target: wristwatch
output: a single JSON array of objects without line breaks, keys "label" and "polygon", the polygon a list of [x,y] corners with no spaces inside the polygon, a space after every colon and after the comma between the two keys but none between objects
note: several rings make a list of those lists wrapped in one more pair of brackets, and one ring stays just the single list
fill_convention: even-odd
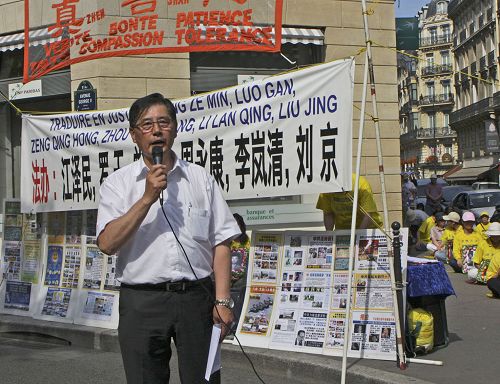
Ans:
[{"label": "wristwatch", "polygon": [[229,298],[221,299],[216,299],[215,301],[215,305],[218,306],[223,306],[229,309],[233,309],[235,304],[233,299],[230,296]]}]

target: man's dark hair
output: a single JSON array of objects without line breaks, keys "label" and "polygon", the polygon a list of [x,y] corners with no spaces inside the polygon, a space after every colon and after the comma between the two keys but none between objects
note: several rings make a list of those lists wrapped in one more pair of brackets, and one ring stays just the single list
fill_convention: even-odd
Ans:
[{"label": "man's dark hair", "polygon": [[140,118],[151,106],[156,105],[164,105],[167,109],[168,113],[170,117],[175,123],[177,125],[176,113],[175,108],[172,102],[159,93],[154,93],[138,99],[131,105],[129,112],[129,120],[130,128],[135,128]]}]

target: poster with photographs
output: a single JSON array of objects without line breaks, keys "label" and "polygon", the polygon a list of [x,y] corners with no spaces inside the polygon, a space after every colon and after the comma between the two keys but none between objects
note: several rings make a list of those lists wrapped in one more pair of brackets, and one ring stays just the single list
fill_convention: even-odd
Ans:
[{"label": "poster with photographs", "polygon": [[8,310],[12,310],[23,311],[28,312],[30,308],[31,292],[32,284],[28,283],[7,280],[6,283],[5,294],[3,308]]},{"label": "poster with photographs", "polygon": [[331,270],[333,258],[332,249],[333,251],[333,242],[334,236],[325,234],[316,234],[308,237],[308,246],[306,254],[306,269],[314,269]]},{"label": "poster with photographs", "polygon": [[344,272],[345,273],[339,273],[335,272],[333,275],[332,284],[331,307],[333,309],[346,309],[347,305],[348,281],[348,273]]},{"label": "poster with photographs", "polygon": [[40,214],[23,214],[23,241],[32,241],[30,242],[40,241],[41,237],[42,215]]},{"label": "poster with photographs", "polygon": [[370,235],[361,234],[356,238],[358,239],[357,252],[355,260],[355,269],[358,270],[383,271],[389,271],[389,262],[387,242],[385,236],[376,234]]},{"label": "poster with photographs", "polygon": [[68,211],[66,214],[66,219],[65,240],[66,244],[72,244],[81,245],[81,236],[83,232],[83,211]]},{"label": "poster with photographs", "polygon": [[65,251],[61,286],[67,288],[77,288],[80,274],[81,260],[81,247],[72,247],[66,246]]},{"label": "poster with photographs", "polygon": [[301,304],[301,308],[312,310],[328,310],[330,302],[331,286],[330,286],[332,278],[330,272],[316,271],[306,271],[302,290],[303,294]]},{"label": "poster with photographs", "polygon": [[113,308],[115,301],[115,295],[111,294],[98,292],[93,292],[91,291],[87,293],[85,304],[82,312],[84,317],[90,318],[94,319],[107,321],[111,319]]},{"label": "poster with photographs", "polygon": [[353,278],[354,296],[354,309],[363,309],[368,308],[371,310],[391,310],[393,303],[390,274],[386,272],[384,273],[364,273],[362,274],[356,273]]},{"label": "poster with photographs", "polygon": [[96,247],[90,247],[90,246],[86,248],[85,266],[83,280],[83,288],[88,289],[100,289],[102,283],[104,254]]},{"label": "poster with photographs", "polygon": [[63,247],[56,245],[48,245],[48,251],[44,284],[44,285],[49,286],[58,286],[60,285],[62,269],[63,255]]},{"label": "poster with photographs", "polygon": [[21,279],[23,282],[27,282],[35,284],[38,284],[41,267],[41,245],[40,241],[24,241],[23,244],[23,253],[22,264]]},{"label": "poster with photographs", "polygon": [[47,222],[48,244],[64,244],[65,238],[65,228],[66,228],[65,224],[66,212],[51,212],[47,214]]},{"label": "poster with photographs", "polygon": [[277,280],[279,258],[279,254],[282,244],[282,237],[280,234],[264,233],[259,233],[253,240],[253,256],[251,266],[252,270],[250,275],[251,277],[251,284],[262,283],[268,284],[269,283],[276,284]]},{"label": "poster with photographs", "polygon": [[350,235],[338,235],[335,237],[334,252],[334,271],[347,271],[349,268],[350,239]]},{"label": "poster with photographs", "polygon": [[348,355],[353,357],[362,355],[367,358],[375,358],[387,360],[396,360],[396,341],[394,316],[389,312],[363,311],[354,311],[352,315],[351,335]]},{"label": "poster with photographs", "polygon": [[22,243],[18,242],[10,241],[4,241],[3,248],[3,276],[0,276],[7,280],[16,281],[20,281],[21,269],[22,247]]},{"label": "poster with photographs", "polygon": [[104,255],[106,262],[105,267],[104,290],[115,291],[119,291],[120,283],[117,279],[116,272],[116,267],[117,255]]},{"label": "poster with photographs", "polygon": [[57,288],[49,287],[46,294],[41,313],[42,316],[47,316],[61,318],[68,318],[68,311],[70,303],[72,290],[67,288]]},{"label": "poster with photographs", "polygon": [[346,312],[330,312],[328,319],[324,353],[330,355],[337,355],[342,352],[343,349],[345,336],[344,336],[346,321]]}]

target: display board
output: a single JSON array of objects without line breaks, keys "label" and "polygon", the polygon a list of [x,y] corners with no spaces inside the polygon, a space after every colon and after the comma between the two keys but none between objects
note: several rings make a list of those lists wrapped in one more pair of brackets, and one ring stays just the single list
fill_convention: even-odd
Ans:
[{"label": "display board", "polygon": [[[396,338],[389,264],[387,237],[380,230],[357,230],[354,268],[352,281],[353,287],[351,300],[352,316],[348,319],[346,311],[347,303],[350,230],[329,232],[292,231],[278,232],[253,232],[247,279],[247,292],[236,334],[243,345],[283,350],[342,356],[346,321],[351,321],[348,356],[389,360],[396,360]],[[406,269],[407,229],[402,229],[402,266]]]},{"label": "display board", "polygon": [[116,328],[118,323],[118,298],[119,282],[115,279],[116,255],[104,255],[96,246],[95,227],[97,214],[96,210],[80,211],[54,212],[43,215],[20,214],[20,200],[7,200],[3,203],[6,214],[2,259],[3,282],[0,287],[0,312],[28,316],[45,320],[91,325],[108,328]]}]

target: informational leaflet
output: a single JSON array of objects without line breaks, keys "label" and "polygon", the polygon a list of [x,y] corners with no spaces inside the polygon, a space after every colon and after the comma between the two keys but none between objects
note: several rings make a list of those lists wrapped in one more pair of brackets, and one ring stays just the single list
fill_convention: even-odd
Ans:
[{"label": "informational leaflet", "polygon": [[105,257],[106,259],[105,270],[104,289],[111,291],[118,291],[121,285],[116,276],[116,265],[117,255],[106,255]]},{"label": "informational leaflet", "polygon": [[115,295],[112,294],[90,291],[87,294],[85,305],[83,309],[82,317],[95,319],[100,320],[108,320],[111,318],[115,299]]},{"label": "informational leaflet", "polygon": [[349,349],[352,352],[360,351],[368,357],[376,355],[385,354],[389,356],[395,353],[395,345],[396,341],[394,316],[389,312],[354,311],[352,320],[350,344]]},{"label": "informational leaflet", "polygon": [[66,223],[65,238],[66,244],[81,244],[81,235],[83,232],[83,211],[68,211],[66,214]]},{"label": "informational leaflet", "polygon": [[269,283],[276,284],[277,280],[279,251],[282,244],[282,237],[283,236],[269,233],[261,233],[255,238],[253,259],[251,264],[252,268],[251,277],[252,284],[259,283]]},{"label": "informational leaflet", "polygon": [[100,289],[102,281],[103,271],[103,266],[104,254],[96,247],[92,247],[88,246],[86,250],[85,267],[84,271],[83,288],[92,289]]},{"label": "informational leaflet", "polygon": [[308,248],[306,263],[306,268],[311,269],[319,269],[330,270],[332,265],[333,255],[332,257],[333,241],[333,235],[320,234],[316,234],[309,237]]},{"label": "informational leaflet", "polygon": [[371,273],[355,274],[353,278],[354,292],[354,309],[360,309],[369,308],[372,310],[380,309],[387,310],[391,310],[393,303],[390,274],[387,272],[383,273]]},{"label": "informational leaflet", "polygon": [[270,330],[269,327],[273,310],[275,298],[275,286],[251,286],[249,290],[249,299],[247,305],[242,314],[243,320],[241,324],[240,332],[244,334],[250,334],[259,336],[267,336]]},{"label": "informational leaflet", "polygon": [[340,351],[343,349],[345,336],[346,314],[345,312],[332,312],[329,314],[325,346],[325,354],[329,350],[335,350]]},{"label": "informational leaflet", "polygon": [[7,280],[6,285],[4,307],[6,309],[12,309],[24,311],[29,311],[30,304],[31,290],[31,284],[22,282],[15,281],[11,281]]},{"label": "informational leaflet", "polygon": [[40,241],[27,241],[23,242],[23,258],[22,265],[21,280],[25,282],[29,282],[34,284],[38,284],[40,267],[40,260],[41,254]]},{"label": "informational leaflet", "polygon": [[42,310],[42,315],[52,316],[57,317],[66,318],[70,301],[71,295],[71,289],[67,288],[58,288],[48,287],[46,296]]},{"label": "informational leaflet", "polygon": [[45,275],[44,285],[49,286],[59,286],[61,281],[62,266],[63,260],[63,247],[58,245],[49,245],[48,248],[47,263]]},{"label": "informational leaflet", "polygon": [[389,262],[387,242],[385,236],[376,234],[362,234],[357,237],[358,241],[356,258],[355,269],[360,270],[387,271],[389,270]]},{"label": "informational leaflet", "polygon": [[349,254],[350,240],[350,236],[346,235],[337,235],[335,240],[334,249],[334,271],[347,271],[349,268]]},{"label": "informational leaflet", "polygon": [[39,241],[41,238],[41,214],[23,214],[23,241]]},{"label": "informational leaflet", "polygon": [[81,247],[72,247],[66,246],[65,251],[63,271],[63,275],[61,285],[62,287],[71,288],[77,288],[80,274],[81,260]]}]

